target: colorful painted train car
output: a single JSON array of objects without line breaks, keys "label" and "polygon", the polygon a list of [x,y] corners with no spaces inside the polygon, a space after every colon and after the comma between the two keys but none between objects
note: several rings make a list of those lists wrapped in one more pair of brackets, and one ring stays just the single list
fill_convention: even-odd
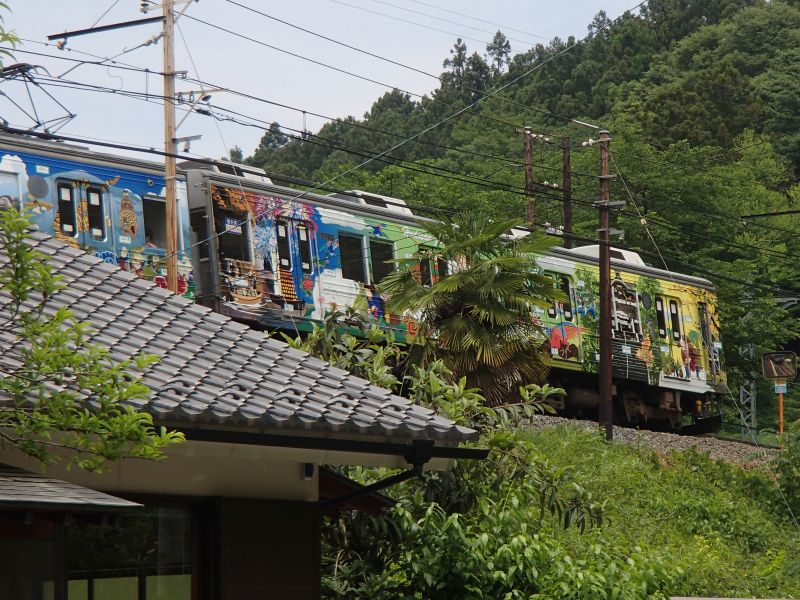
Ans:
[{"label": "colorful painted train car", "polygon": [[[307,331],[333,309],[353,308],[384,329],[392,329],[401,339],[416,332],[416,323],[410,316],[389,314],[375,286],[393,267],[391,259],[406,258],[434,244],[419,227],[419,220],[401,200],[359,191],[326,195],[307,193],[273,184],[262,170],[227,163],[181,163],[178,205],[179,237],[179,284],[181,293],[253,327],[298,332]],[[613,360],[616,419],[623,423],[656,423],[675,429],[711,430],[720,424],[720,399],[726,391],[715,292],[710,281],[648,267],[634,252],[613,249]],[[161,164],[94,152],[83,147],[0,134],[0,194],[31,211],[38,226],[71,245],[83,247],[99,257],[166,287],[166,242],[164,186]],[[551,382],[569,391],[560,408],[570,413],[591,415],[597,412],[598,286],[597,247],[555,249],[538,258],[542,270],[552,276],[567,298],[539,314],[553,363]],[[447,266],[424,260],[418,266],[421,281],[434,282]]]},{"label": "colorful painted train car", "polygon": [[[721,424],[721,402],[727,388],[722,360],[718,310],[715,289],[708,280],[654,268],[645,264],[636,252],[612,249],[612,355],[613,389],[617,422],[628,424],[660,423],[670,428],[701,432],[717,430]],[[554,249],[539,259],[540,267],[551,276],[568,299],[542,311],[540,318],[548,336],[548,346],[553,366],[551,382],[565,388],[568,393],[562,407],[574,413],[596,413],[599,399],[596,375],[599,361],[599,284],[598,245],[572,249]]]},{"label": "colorful painted train car", "polygon": [[[12,203],[27,210],[38,227],[71,246],[84,248],[104,260],[166,287],[166,216],[163,167],[159,164],[116,155],[96,153],[85,147],[38,140],[22,136],[2,135],[0,139],[0,196],[10,199]],[[179,227],[178,284],[180,293],[189,298],[194,297],[194,281],[191,261],[186,251],[189,238],[188,218],[183,217]],[[186,188],[182,181],[178,185],[178,215],[188,215]]]},{"label": "colorful painted train car", "polygon": [[[388,314],[375,285],[394,268],[391,260],[410,257],[430,242],[418,226],[418,220],[400,200],[353,190],[345,194],[317,195],[205,169],[186,170],[193,235],[204,241],[193,249],[199,290],[209,290],[198,301],[234,318],[261,328],[307,331],[330,311],[352,307],[382,327],[393,329],[400,338],[415,332],[415,322],[411,318]],[[439,264],[422,264],[419,276],[431,281],[438,277]]]}]

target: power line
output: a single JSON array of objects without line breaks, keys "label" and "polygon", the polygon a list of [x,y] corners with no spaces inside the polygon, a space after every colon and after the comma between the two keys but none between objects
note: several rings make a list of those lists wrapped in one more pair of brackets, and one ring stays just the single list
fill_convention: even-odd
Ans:
[{"label": "power line", "polygon": [[463,13],[431,4],[420,0],[411,0],[412,2],[445,12],[468,18],[475,21],[484,23],[510,31],[511,31],[532,37],[539,38],[547,41],[549,38],[510,27],[510,26],[500,24]]},{"label": "power line", "polygon": [[[495,31],[490,31],[449,19],[430,14],[425,12],[412,9],[405,7],[383,0],[370,0],[373,2],[410,13],[452,24],[462,27],[466,27],[485,34],[494,35]],[[507,36],[508,40],[519,42],[531,46],[535,44],[529,40],[523,40],[514,38]],[[543,36],[534,36],[544,39]]]},{"label": "power line", "polygon": [[[410,161],[389,155],[378,161],[387,164],[396,166],[403,169],[428,175],[442,177],[497,191],[502,191],[518,195],[524,194],[522,188],[473,176],[464,176],[459,172],[434,165],[421,164],[422,168],[412,167],[401,163],[408,162],[419,165],[416,161]],[[366,158],[374,151],[346,144],[320,136],[312,134],[287,136],[293,139],[333,149],[343,150],[356,156]],[[650,216],[650,220],[660,227],[679,232],[687,237],[704,240],[709,238],[721,241],[726,247],[743,249],[750,251],[752,247],[741,244],[716,236],[705,234],[701,235],[695,234],[666,221],[660,221]],[[101,91],[123,95],[138,99],[147,99],[141,93],[116,90],[109,88],[104,89],[90,84],[81,84],[92,88],[92,91]],[[769,254],[783,257],[794,258],[792,254],[756,245],[754,247]],[[539,193],[546,200],[562,202],[563,198],[549,195],[549,187],[538,184],[548,191]],[[247,126],[256,127],[256,125],[225,117],[216,117],[211,114],[207,114],[217,119],[221,118]],[[258,121],[259,119],[220,107],[214,108]],[[592,200],[583,200],[575,198],[575,203],[580,205],[591,206]],[[319,140],[330,142],[336,145],[326,144],[309,139],[308,135]],[[304,134],[301,130],[285,127],[289,130]],[[634,215],[625,211],[620,212],[643,218],[642,214]],[[82,89],[78,87],[66,86],[62,83],[62,87],[70,87],[74,89]],[[432,172],[426,169],[443,172],[448,174]]]},{"label": "power line", "polygon": [[480,39],[465,35],[449,31],[400,17],[391,15],[378,11],[366,8],[345,2],[341,0],[330,0],[331,2],[367,13],[384,17],[396,21],[412,25],[429,30],[472,41],[482,44],[486,44],[486,40]]},{"label": "power line", "polygon": [[[410,162],[413,164],[420,164],[415,161],[411,161],[390,155],[385,158],[401,162],[397,163],[383,159],[377,162],[393,165],[408,170],[417,172],[428,175],[439,176],[498,191],[503,191],[517,195],[523,193],[522,189],[511,185],[493,181],[483,178],[471,176],[464,176],[459,172],[434,165],[421,164],[422,168],[410,167],[400,163],[405,162]],[[373,150],[366,149],[346,144],[315,135],[313,136],[319,140],[332,142],[337,145],[331,145],[309,140],[307,136],[289,136],[299,141],[306,141],[321,146],[342,150],[357,156],[367,158]],[[103,88],[89,84],[79,84],[89,86],[96,91],[103,91],[123,95],[127,95],[134,98],[145,99],[143,94],[134,92],[116,90],[111,88]],[[685,230],[681,229],[673,224],[655,219],[649,217],[659,226],[678,231],[684,235],[700,239],[707,239],[707,235],[701,237]],[[717,239],[725,243],[728,248],[738,248],[750,250],[751,247],[725,240],[716,236]],[[778,256],[782,256],[793,257],[790,254],[758,246],[755,247],[765,252]],[[253,120],[260,121],[259,119],[220,107],[214,107],[220,110],[248,118]],[[592,204],[592,200],[587,200],[575,199],[576,204],[582,204],[588,206]],[[242,125],[251,126],[256,125],[222,117],[226,120],[229,120]],[[561,202],[561,197],[553,198],[545,193],[544,198]],[[426,170],[427,169],[449,173],[449,175],[444,175]],[[284,128],[290,130],[300,133],[305,133],[298,130],[286,127]],[[546,186],[542,186],[546,190],[550,191]],[[691,211],[700,214],[699,211]],[[77,87],[73,89],[81,89]]]},{"label": "power line", "polygon": [[[499,118],[473,111],[471,109],[463,110],[456,106],[416,92],[412,92],[384,82],[318,60],[267,43],[227,28],[209,22],[190,15],[184,15],[189,19],[234,36],[256,44],[330,70],[389,89],[398,91],[421,99],[426,98],[433,103],[441,105],[451,109],[457,109],[460,115],[467,112],[481,118],[496,122],[511,127],[519,127],[515,124]],[[493,96],[484,95],[482,99],[487,99]],[[467,106],[472,107],[474,103]]]}]

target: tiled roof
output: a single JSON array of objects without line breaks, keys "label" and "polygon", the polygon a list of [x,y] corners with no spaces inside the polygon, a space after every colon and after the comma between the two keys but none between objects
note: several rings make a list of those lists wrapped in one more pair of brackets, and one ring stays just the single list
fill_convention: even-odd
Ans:
[{"label": "tiled roof", "polygon": [[0,510],[8,509],[23,510],[37,509],[51,511],[75,510],[92,512],[125,510],[141,507],[142,505],[71,483],[5,465],[0,464]]},{"label": "tiled roof", "polygon": [[[49,262],[66,287],[52,297],[45,312],[51,314],[64,305],[74,311],[78,318],[90,322],[96,330],[92,340],[109,348],[114,359],[122,360],[143,352],[158,355],[161,360],[145,373],[145,382],[153,392],[149,400],[136,404],[136,408],[153,414],[156,421],[180,428],[245,428],[252,431],[285,435],[333,436],[343,438],[379,437],[386,441],[433,440],[445,446],[474,438],[477,433],[340,369],[180,297],[42,233],[31,232],[31,243],[49,258]],[[0,308],[9,296],[0,291]],[[3,344],[0,340],[0,365],[3,361]],[[0,267],[5,260],[0,252]]]}]

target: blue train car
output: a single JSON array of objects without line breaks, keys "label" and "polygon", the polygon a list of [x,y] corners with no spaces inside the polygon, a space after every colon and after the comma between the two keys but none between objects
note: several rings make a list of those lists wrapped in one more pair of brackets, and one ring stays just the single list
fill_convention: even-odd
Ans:
[{"label": "blue train car", "polygon": [[[0,196],[7,197],[16,207],[24,207],[39,228],[71,246],[83,248],[105,261],[166,287],[166,227],[165,188],[162,165],[131,158],[94,152],[85,147],[57,142],[48,142],[15,135],[0,135]],[[191,299],[195,292],[193,270],[187,249],[189,236],[188,209],[185,184],[182,179],[178,185],[178,211],[179,233],[178,278],[179,292]]]}]

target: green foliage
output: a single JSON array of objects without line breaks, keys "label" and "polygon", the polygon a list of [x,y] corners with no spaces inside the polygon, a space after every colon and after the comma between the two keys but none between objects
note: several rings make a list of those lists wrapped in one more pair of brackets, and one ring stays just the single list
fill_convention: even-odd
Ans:
[{"label": "green foliage", "polygon": [[785,497],[796,519],[800,519],[800,421],[796,421],[788,427],[784,435],[784,450],[778,454],[775,460],[775,466],[781,491]]},{"label": "green foliage", "polygon": [[[0,45],[7,45],[14,47],[19,43],[19,39],[13,30],[6,30],[4,23],[4,16],[0,13]],[[2,67],[4,57],[12,57],[12,52],[7,49],[0,49],[0,67]],[[10,10],[7,2],[0,2],[0,11]]]},{"label": "green foliage", "polygon": [[165,447],[183,440],[182,434],[154,426],[150,415],[136,411],[132,405],[147,399],[150,393],[138,374],[155,362],[154,356],[142,355],[114,363],[107,349],[90,342],[91,330],[88,324],[77,320],[73,312],[65,308],[53,309],[48,301],[62,287],[42,254],[27,243],[29,220],[14,209],[0,210],[0,241],[6,261],[0,270],[0,288],[5,298],[0,308],[0,324],[11,340],[5,350],[6,363],[0,367],[0,441],[46,463],[65,460],[82,468],[99,471],[107,461],[127,457],[162,459]]}]

